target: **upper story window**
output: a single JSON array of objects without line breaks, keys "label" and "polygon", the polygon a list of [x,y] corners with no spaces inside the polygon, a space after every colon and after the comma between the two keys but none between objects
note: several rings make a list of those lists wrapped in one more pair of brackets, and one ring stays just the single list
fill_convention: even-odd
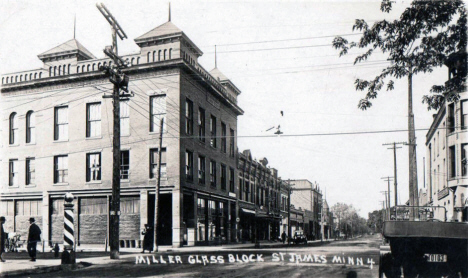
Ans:
[{"label": "upper story window", "polygon": [[87,115],[86,128],[86,137],[97,137],[101,136],[101,103],[88,103],[87,106],[86,110]]},{"label": "upper story window", "polygon": [[[159,132],[160,128],[161,120],[166,117],[166,95],[157,95],[155,96],[151,96],[150,99],[150,132]],[[163,133],[167,130],[164,126]]]},{"label": "upper story window", "polygon": [[68,106],[64,106],[60,107],[55,107],[54,120],[54,140],[68,140]]},{"label": "upper story window", "polygon": [[235,134],[233,129],[230,129],[230,153],[229,153],[231,157],[234,157],[235,151]]},{"label": "upper story window", "polygon": [[185,120],[186,124],[185,127],[185,131],[187,135],[193,135],[193,103],[191,100],[187,99],[186,98],[185,109]]},{"label": "upper story window", "polygon": [[[151,149],[150,152],[150,179],[152,179],[157,178],[158,172],[158,171],[159,149]],[[167,171],[166,167],[167,163],[166,156],[166,148],[162,148],[161,157],[161,178],[163,178],[167,177]]]},{"label": "upper story window", "polygon": [[456,175],[456,163],[455,150],[455,146],[451,146],[450,148],[449,146],[449,157],[450,161],[449,166],[449,176],[450,178],[454,178]]},{"label": "upper story window", "polygon": [[454,107],[454,103],[452,103],[448,105],[448,120],[447,118],[448,126],[448,132],[450,133],[455,131],[455,118]]},{"label": "upper story window", "polygon": [[58,156],[54,156],[54,183],[64,183],[68,182],[68,156],[66,155],[62,155]]},{"label": "upper story window", "polygon": [[121,150],[120,155],[121,153],[120,166],[120,179],[127,180],[129,179],[130,167],[130,159],[129,150]]},{"label": "upper story window", "polygon": [[210,183],[212,187],[216,187],[216,162],[214,161],[210,161]]},{"label": "upper story window", "polygon": [[17,114],[14,112],[10,114],[9,121],[9,144],[12,145],[16,144],[18,139],[17,140],[18,131]]},{"label": "upper story window", "polygon": [[26,161],[26,177],[25,184],[28,185],[34,185],[35,183],[35,159],[33,158],[27,158]]},{"label": "upper story window", "polygon": [[222,190],[226,190],[227,186],[227,170],[226,165],[221,164],[221,188]]},{"label": "upper story window", "polygon": [[33,111],[28,111],[26,115],[26,143],[34,143],[35,141],[35,115]]},{"label": "upper story window", "polygon": [[205,176],[206,170],[205,157],[201,156],[199,156],[198,159],[198,176],[199,184],[205,185]]},{"label": "upper story window", "polygon": [[205,110],[199,107],[198,120],[198,132],[199,140],[203,142],[205,142]]},{"label": "upper story window", "polygon": [[18,173],[18,160],[16,159],[10,159],[9,162],[9,186],[19,186]]},{"label": "upper story window", "polygon": [[467,161],[468,151],[468,144],[462,144],[461,147],[461,161],[462,175],[465,176],[468,174],[468,165]]},{"label": "upper story window", "polygon": [[120,135],[122,136],[126,136],[130,135],[130,120],[129,116],[130,110],[129,101],[127,100],[123,101],[120,101]]},{"label": "upper story window", "polygon": [[468,100],[464,100],[462,101],[461,102],[461,128],[463,129],[467,129],[468,121]]},{"label": "upper story window", "polygon": [[185,168],[186,179],[189,181],[193,181],[193,152],[187,150],[186,153],[185,157],[186,163],[186,170]]},{"label": "upper story window", "polygon": [[229,171],[229,191],[231,192],[235,192],[235,172],[233,168],[230,168]]},{"label": "upper story window", "polygon": [[210,122],[210,135],[211,133],[210,143],[211,147],[216,148],[217,146],[216,129],[216,122],[217,120],[215,116],[211,115]]},{"label": "upper story window", "polygon": [[89,153],[88,155],[87,153],[86,164],[87,171],[86,176],[86,180],[87,182],[94,181],[100,181],[101,179],[101,153]]},{"label": "upper story window", "polygon": [[221,130],[222,134],[221,135],[221,151],[224,153],[228,152],[227,151],[227,128],[225,123],[221,122]]}]

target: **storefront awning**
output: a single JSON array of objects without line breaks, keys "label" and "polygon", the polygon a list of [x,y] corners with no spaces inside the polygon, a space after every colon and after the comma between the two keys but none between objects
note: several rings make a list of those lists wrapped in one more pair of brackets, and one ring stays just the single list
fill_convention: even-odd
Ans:
[{"label": "storefront awning", "polygon": [[255,214],[256,212],[253,210],[242,208],[241,207],[241,211],[245,213]]}]

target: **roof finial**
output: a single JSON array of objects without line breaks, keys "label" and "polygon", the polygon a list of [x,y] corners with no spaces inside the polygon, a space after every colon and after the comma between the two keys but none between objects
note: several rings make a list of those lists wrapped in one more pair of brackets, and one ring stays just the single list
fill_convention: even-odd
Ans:
[{"label": "roof finial", "polygon": [[73,37],[75,40],[76,36],[76,14],[75,12],[74,21],[74,33]]},{"label": "roof finial", "polygon": [[217,55],[216,44],[215,47],[215,68],[217,68]]},{"label": "roof finial", "polygon": [[170,23],[171,19],[171,6],[169,1],[169,13],[168,20]]}]

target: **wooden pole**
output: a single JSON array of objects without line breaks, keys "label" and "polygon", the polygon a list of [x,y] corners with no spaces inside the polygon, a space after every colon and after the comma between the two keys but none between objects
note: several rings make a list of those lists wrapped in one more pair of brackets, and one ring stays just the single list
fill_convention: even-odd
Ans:
[{"label": "wooden pole", "polygon": [[164,118],[162,118],[160,122],[160,136],[159,140],[158,161],[158,173],[156,186],[155,191],[155,197],[154,218],[154,241],[153,245],[155,254],[157,251],[158,253],[158,247],[157,240],[158,236],[157,229],[158,225],[159,199],[160,188],[161,174],[161,163],[162,151],[162,147],[164,124]]}]

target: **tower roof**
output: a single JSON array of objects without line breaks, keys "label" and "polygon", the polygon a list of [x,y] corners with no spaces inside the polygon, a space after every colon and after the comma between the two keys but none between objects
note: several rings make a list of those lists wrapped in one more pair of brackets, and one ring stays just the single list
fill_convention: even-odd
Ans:
[{"label": "tower roof", "polygon": [[46,58],[65,55],[73,54],[77,54],[83,59],[95,59],[96,57],[80,43],[75,39],[72,39],[43,53],[38,55],[38,56],[41,60]]},{"label": "tower roof", "polygon": [[152,38],[159,38],[157,37],[172,35],[184,33],[177,26],[170,21],[167,22],[157,27],[138,37],[134,40],[137,41],[146,40]]},{"label": "tower roof", "polygon": [[219,81],[224,81],[229,80],[218,68],[214,68],[214,69],[210,71],[210,73],[213,77]]}]

